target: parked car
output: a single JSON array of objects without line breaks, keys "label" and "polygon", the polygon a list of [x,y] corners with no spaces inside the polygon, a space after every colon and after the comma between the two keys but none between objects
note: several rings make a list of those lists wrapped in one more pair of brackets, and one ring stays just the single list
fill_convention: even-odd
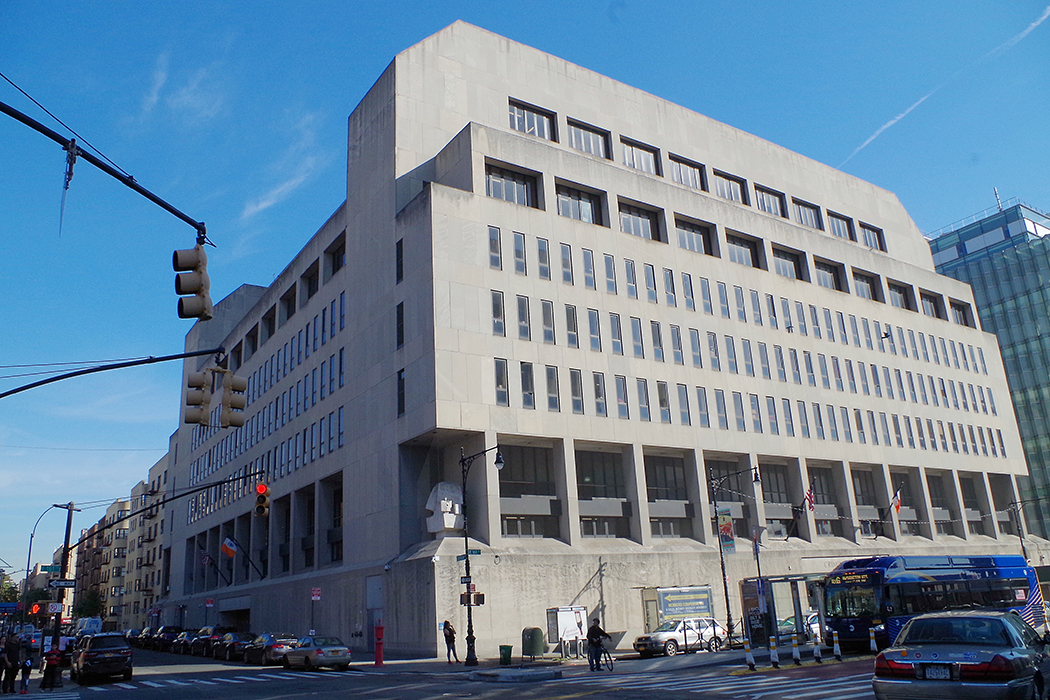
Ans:
[{"label": "parked car", "polygon": [[[812,611],[803,615],[802,634],[798,639],[799,643],[807,642],[820,638],[820,628],[819,613]],[[778,635],[778,643],[786,643],[790,644],[792,634],[797,632],[795,620],[795,616],[791,616],[778,622],[777,637]]]},{"label": "parked car", "polygon": [[138,638],[142,631],[138,629],[129,629],[124,631],[124,636],[131,646],[135,646]]},{"label": "parked car", "polygon": [[173,640],[170,649],[171,653],[186,655],[191,653],[190,646],[196,635],[196,631],[183,631]]},{"label": "parked car", "polygon": [[297,637],[291,634],[271,633],[265,633],[258,636],[250,643],[244,647],[243,656],[245,663],[264,665],[281,663],[284,655],[289,649],[297,643]]},{"label": "parked car", "polygon": [[257,635],[250,632],[232,632],[224,634],[222,639],[212,645],[213,650],[212,655],[214,659],[224,659],[227,661],[233,661],[242,658],[244,647],[255,639]]},{"label": "parked car", "polygon": [[211,656],[212,652],[212,648],[215,643],[221,640],[224,634],[236,631],[234,627],[226,626],[205,626],[198,631],[197,636],[191,641],[191,655]]},{"label": "parked car", "polygon": [[902,700],[909,698],[956,700],[971,698],[985,700],[1011,699],[1042,700],[1050,682],[1050,658],[1047,654],[1048,638],[1042,637],[1016,613],[987,610],[968,610],[923,614],[911,619],[900,632],[895,642],[877,656],[872,684],[876,700]]},{"label": "parked car", "polygon": [[720,649],[727,635],[724,629],[712,616],[666,621],[650,633],[636,638],[633,645],[634,649],[644,658],[661,653],[672,656],[683,650]]},{"label": "parked car", "polygon": [[324,666],[332,666],[344,672],[349,666],[350,658],[350,652],[347,646],[339,639],[335,637],[317,636],[307,636],[299,639],[294,647],[287,650],[283,656],[282,661],[285,668],[300,667],[309,670]]},{"label": "parked car", "polygon": [[169,625],[166,625],[159,628],[155,634],[151,636],[150,644],[150,648],[162,651],[170,651],[172,643],[179,634],[184,631],[182,627]]},{"label": "parked car", "polygon": [[81,684],[85,683],[92,677],[107,675],[121,675],[125,681],[133,678],[133,666],[132,649],[122,634],[114,632],[97,634],[83,638],[83,645],[74,650],[71,665],[71,679]]},{"label": "parked car", "polygon": [[141,630],[140,632],[132,641],[136,647],[143,648],[145,647],[156,628],[146,627]]}]

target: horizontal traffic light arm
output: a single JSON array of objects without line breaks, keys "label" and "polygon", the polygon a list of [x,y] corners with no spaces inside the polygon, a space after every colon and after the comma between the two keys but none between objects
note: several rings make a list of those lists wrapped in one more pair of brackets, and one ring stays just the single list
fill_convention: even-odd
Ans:
[{"label": "horizontal traffic light arm", "polygon": [[95,156],[79,147],[71,140],[64,137],[28,116],[0,101],[0,111],[12,117],[56,142],[75,157],[80,157],[116,179],[131,189],[137,192],[194,228],[197,232],[197,242],[202,244],[207,241],[206,225],[195,220],[140,185],[132,178],[120,172]]},{"label": "horizontal traffic light arm", "polygon": [[120,523],[134,518],[139,515],[174,501],[214,488],[244,480],[265,476],[265,472],[257,471],[238,476],[231,476],[217,482],[213,482],[188,489],[181,493],[163,498],[159,501],[130,512],[125,516],[95,529],[92,533],[69,545],[70,550],[77,548],[86,541],[97,536],[107,530],[116,526]]},{"label": "horizontal traffic light arm", "polygon": [[62,380],[104,371],[157,363],[162,362],[206,355],[224,355],[226,350],[222,347],[212,349],[157,357],[149,357],[143,359],[110,364],[79,370],[35,382],[0,393],[0,399],[32,389]]}]

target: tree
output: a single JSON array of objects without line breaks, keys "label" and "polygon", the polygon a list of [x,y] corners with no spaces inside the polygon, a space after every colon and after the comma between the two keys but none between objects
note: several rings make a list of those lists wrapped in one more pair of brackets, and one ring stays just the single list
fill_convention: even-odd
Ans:
[{"label": "tree", "polygon": [[80,599],[74,608],[74,615],[81,618],[88,617],[100,617],[105,608],[105,604],[98,592],[94,590],[88,590]]},{"label": "tree", "polygon": [[0,602],[17,602],[19,598],[19,588],[5,572],[0,578]]}]

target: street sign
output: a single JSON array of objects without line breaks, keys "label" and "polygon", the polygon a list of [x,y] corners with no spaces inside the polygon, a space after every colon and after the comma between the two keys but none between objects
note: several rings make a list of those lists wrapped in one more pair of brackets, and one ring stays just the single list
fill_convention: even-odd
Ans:
[{"label": "street sign", "polygon": [[47,604],[48,610],[48,614],[55,614],[63,612],[63,604],[58,602],[50,602]]},{"label": "street sign", "polygon": [[462,578],[461,576],[461,584],[467,584],[471,583],[471,577],[467,576],[463,576]]},{"label": "street sign", "polygon": [[464,561],[468,558],[466,554],[461,554],[456,557],[456,562]]},{"label": "street sign", "polygon": [[48,582],[48,588],[75,588],[77,582],[73,579],[53,579]]},{"label": "street sign", "polygon": [[210,608],[214,607],[214,599],[206,599],[205,604],[205,608]]},{"label": "street sign", "polygon": [[40,567],[41,573],[48,573],[57,574],[61,573],[61,565],[57,564],[53,564],[51,565],[44,565]]},{"label": "street sign", "polygon": [[476,584],[471,584],[473,583],[469,584],[469,591],[472,593],[476,592]]},{"label": "street sign", "polygon": [[468,549],[467,551],[470,556],[480,556],[481,554],[481,550],[479,549]]},{"label": "street sign", "polygon": [[314,587],[311,591],[311,597],[312,601],[321,601],[321,587]]}]

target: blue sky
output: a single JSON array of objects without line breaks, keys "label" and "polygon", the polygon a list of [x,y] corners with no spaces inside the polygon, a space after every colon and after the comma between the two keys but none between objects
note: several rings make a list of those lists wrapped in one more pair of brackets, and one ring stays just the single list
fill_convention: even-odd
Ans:
[{"label": "blue sky", "polygon": [[[465,2],[321,2],[96,2],[5,0],[0,5],[0,71],[154,193],[208,226],[213,299],[218,300],[243,283],[268,285],[345,197],[345,119],[395,54],[460,18],[625,82],[895,191],[921,229],[930,231],[994,205],[993,191],[1050,210],[1050,25],[1047,0],[715,3],[707,0],[495,3]],[[123,359],[180,352],[191,324],[176,317],[170,252],[194,243],[193,229],[85,162],[78,162],[58,231],[64,154],[56,144],[6,116],[0,116],[0,392],[34,380],[41,364]],[[29,532],[38,515],[53,502],[94,502],[125,495],[163,453],[179,419],[180,367],[170,363],[70,380],[0,400],[0,558],[23,569]],[[42,519],[33,551],[45,558],[61,541],[65,513],[54,510]],[[72,135],[2,79],[0,99],[66,135]],[[102,517],[101,507],[76,514],[74,532]]]}]

